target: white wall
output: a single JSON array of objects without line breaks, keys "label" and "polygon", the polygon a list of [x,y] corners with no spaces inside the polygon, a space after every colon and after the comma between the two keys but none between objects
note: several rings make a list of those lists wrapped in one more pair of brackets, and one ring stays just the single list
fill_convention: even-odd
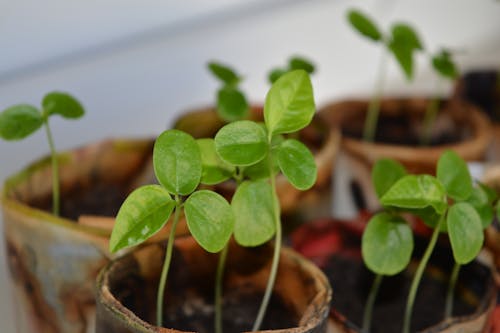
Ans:
[{"label": "white wall", "polygon": [[[87,111],[85,118],[76,122],[53,118],[52,125],[57,147],[62,150],[107,137],[157,135],[180,114],[189,108],[211,103],[217,83],[209,75],[205,67],[207,60],[216,59],[233,65],[246,77],[243,86],[252,101],[262,101],[268,88],[266,73],[272,66],[282,64],[291,54],[302,54],[314,60],[319,68],[313,79],[318,104],[349,95],[365,95],[370,92],[380,52],[378,47],[362,39],[348,28],[345,18],[346,9],[352,6],[365,9],[387,29],[393,20],[405,20],[417,27],[427,48],[434,52],[440,45],[462,50],[457,59],[463,69],[485,65],[500,67],[500,2],[493,0],[348,1],[344,0],[254,0],[250,1],[204,0],[163,1],[157,0],[89,0],[85,1],[65,0],[18,0],[0,2],[0,109],[22,101],[38,105],[46,91],[61,90],[70,92],[81,100]],[[16,170],[48,151],[41,131],[34,136],[21,142],[0,142],[0,182]],[[389,64],[387,91],[398,92],[423,93],[432,91],[432,74],[424,57],[420,57],[415,84],[407,85],[393,62]],[[11,325],[4,261],[0,271],[0,324]],[[1,332],[13,332],[12,326],[2,326]],[[3,247],[0,243],[0,256],[3,260]]]}]

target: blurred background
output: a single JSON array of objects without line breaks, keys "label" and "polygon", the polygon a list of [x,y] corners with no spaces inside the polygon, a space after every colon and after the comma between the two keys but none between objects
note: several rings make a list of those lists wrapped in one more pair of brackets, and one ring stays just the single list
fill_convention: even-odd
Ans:
[{"label": "blurred background", "polygon": [[[70,121],[54,117],[51,122],[57,149],[62,150],[111,137],[154,137],[168,127],[180,114],[191,109],[212,104],[219,84],[207,71],[206,63],[212,59],[230,65],[245,77],[242,87],[251,102],[262,102],[268,89],[267,74],[272,67],[283,66],[291,55],[305,56],[315,63],[317,69],[313,79],[317,106],[345,97],[369,96],[374,84],[374,77],[382,50],[379,46],[362,38],[349,27],[345,16],[348,8],[359,8],[376,20],[386,32],[393,22],[405,21],[417,29],[426,49],[431,53],[444,46],[457,51],[456,59],[462,71],[481,68],[500,68],[500,0],[367,0],[363,1],[343,0],[194,0],[172,1],[144,0],[44,0],[1,0],[0,8],[0,109],[22,102],[39,106],[45,93],[56,90],[69,92],[81,101],[87,113],[82,120]],[[0,181],[30,162],[46,154],[49,150],[42,130],[20,142],[0,142]],[[395,95],[406,93],[423,96],[434,91],[433,75],[426,56],[420,54],[417,58],[416,77],[413,83],[407,83],[394,62],[388,64],[386,92]],[[2,236],[0,240],[0,322],[2,333],[14,332],[10,303],[12,296],[9,292]],[[443,96],[451,92],[452,84],[444,85]]]}]

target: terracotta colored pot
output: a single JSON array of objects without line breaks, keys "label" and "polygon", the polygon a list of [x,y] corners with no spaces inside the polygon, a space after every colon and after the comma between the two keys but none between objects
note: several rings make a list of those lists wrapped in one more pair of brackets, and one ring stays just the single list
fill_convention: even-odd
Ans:
[{"label": "terracotta colored pot", "polygon": [[[282,213],[287,214],[293,212],[296,218],[301,215],[303,220],[315,217],[329,216],[329,209],[331,201],[331,183],[332,169],[340,141],[340,133],[336,128],[330,127],[320,118],[315,116],[311,124],[299,132],[300,140],[306,144],[313,152],[318,170],[317,181],[313,188],[307,191],[299,191],[287,182],[284,176],[280,175],[277,180],[277,189],[280,200]],[[217,131],[225,124],[219,117],[214,109],[210,107],[188,112],[177,120],[173,127],[191,134],[196,138],[214,137]],[[249,119],[257,121],[263,121],[263,108],[255,105],[251,110]],[[235,187],[230,183],[225,183],[224,185],[218,186],[216,190],[231,196]]]},{"label": "terracotta colored pot", "polygon": [[[315,262],[323,269],[333,287],[332,311],[330,317],[332,321],[330,333],[362,333],[360,328],[364,307],[374,275],[366,269],[361,258],[361,235],[369,216],[365,216],[356,221],[321,220],[305,224],[292,235],[292,245],[296,250]],[[461,268],[455,295],[454,316],[450,320],[441,322],[444,309],[444,303],[450,272],[453,264],[452,257],[448,243],[444,239],[439,241],[434,251],[419,288],[413,313],[412,330],[425,333],[437,332],[444,333],[476,332],[491,333],[498,288],[493,279],[493,267],[487,248],[482,252],[476,261]],[[415,239],[415,249],[412,262],[406,271],[393,277],[385,277],[375,303],[372,325],[372,332],[400,332],[409,283],[416,269],[417,261],[428,243],[428,237],[420,234]]]},{"label": "terracotta colored pot", "polygon": [[[61,202],[61,218],[50,214],[52,183],[50,159],[46,158],[36,162],[7,180],[2,195],[3,223],[7,249],[7,257],[14,294],[17,331],[25,333],[71,333],[94,332],[94,316],[95,312],[94,281],[98,271],[109,261],[108,241],[114,222],[113,218],[127,194],[139,185],[155,181],[151,160],[154,139],[140,140],[107,140],[60,154]],[[164,238],[166,231],[156,237]]]},{"label": "terracotta colored pot", "polygon": [[[339,160],[342,159],[350,172],[353,185],[360,189],[361,196],[360,201],[371,211],[378,209],[379,205],[373,189],[370,175],[372,166],[379,158],[390,158],[400,161],[411,173],[427,173],[434,174],[437,161],[444,150],[452,149],[467,161],[483,160],[491,137],[491,127],[486,117],[475,107],[469,104],[455,100],[446,102],[440,111],[437,119],[435,128],[455,135],[456,142],[450,141],[445,134],[441,135],[444,144],[434,145],[426,147],[415,144],[400,144],[405,140],[420,132],[423,117],[429,100],[422,98],[388,98],[381,101],[378,136],[389,136],[388,130],[394,130],[397,139],[395,143],[366,142],[360,139],[369,100],[348,100],[330,104],[321,109],[319,114],[332,127],[340,126],[342,130],[342,136]],[[395,124],[387,130],[380,130],[380,125]]]},{"label": "terracotta colored pot", "polygon": [[[157,286],[165,254],[165,244],[155,244],[143,247],[112,262],[103,269],[98,278],[98,303],[96,333],[195,332],[213,332],[213,299],[214,281],[218,255],[208,253],[201,249],[190,236],[176,239],[165,295],[164,326],[173,328],[163,328],[154,326],[150,323],[155,322]],[[290,249],[284,248],[281,253],[277,279],[271,302],[263,326],[266,332],[316,332],[326,332],[327,319],[331,297],[331,289],[323,273],[314,265]],[[223,324],[225,332],[242,332],[250,330],[263,294],[271,266],[272,246],[268,245],[255,248],[243,248],[233,244],[229,250],[224,277],[223,296]]]}]

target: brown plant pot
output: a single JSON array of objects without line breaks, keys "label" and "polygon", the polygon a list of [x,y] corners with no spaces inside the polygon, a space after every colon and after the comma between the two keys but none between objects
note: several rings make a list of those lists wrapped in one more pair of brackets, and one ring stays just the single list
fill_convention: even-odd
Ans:
[{"label": "brown plant pot", "polygon": [[418,135],[422,130],[423,117],[429,100],[424,98],[386,98],[381,101],[380,115],[378,124],[376,141],[372,143],[361,140],[361,134],[369,101],[365,100],[348,100],[330,104],[321,109],[319,114],[331,127],[340,127],[342,131],[342,137],[339,158],[344,160],[351,174],[352,182],[360,191],[361,195],[359,202],[371,211],[378,209],[379,205],[373,189],[370,175],[372,167],[376,161],[382,158],[390,158],[399,161],[412,173],[427,173],[434,174],[437,161],[444,150],[452,149],[467,161],[483,160],[491,137],[491,127],[486,117],[475,107],[467,103],[456,100],[442,102],[442,106],[435,124],[434,143],[429,146],[418,146]]},{"label": "brown plant pot", "polygon": [[[464,332],[491,333],[498,288],[494,281],[494,270],[489,249],[483,250],[477,260],[461,268],[455,294],[453,317],[446,321],[442,321],[448,280],[453,264],[452,254],[446,239],[440,239],[431,257],[418,290],[412,318],[412,332],[431,333],[459,333]],[[372,282],[374,274],[368,271],[361,258],[361,236],[370,215],[365,215],[355,221],[319,220],[306,224],[295,231],[291,238],[293,248],[319,265],[324,271],[333,287],[332,311],[330,317],[332,321],[330,333],[362,333],[361,326],[364,307]],[[415,248],[411,265],[403,272],[393,277],[384,277],[374,308],[373,319],[371,327],[373,333],[384,333],[401,332],[404,310],[410,282],[419,259],[428,243],[429,230],[423,233],[419,232],[415,238]]]},{"label": "brown plant pot", "polygon": [[[103,269],[98,278],[98,301],[96,333],[195,332],[213,332],[213,305],[214,281],[218,255],[208,253],[199,247],[191,237],[176,239],[165,292],[163,326],[172,328],[163,328],[154,326],[156,310],[156,292],[165,254],[165,244],[154,244],[140,248],[112,262]],[[323,273],[314,265],[290,249],[282,248],[276,283],[268,310],[262,328],[267,332],[313,332],[317,333],[326,332],[327,320],[331,295],[331,289]],[[223,297],[223,320],[224,332],[244,332],[250,330],[265,288],[271,264],[272,246],[266,245],[255,248],[244,248],[232,244],[229,250],[224,274]]]},{"label": "brown plant pot", "polygon": [[[99,271],[112,257],[108,251],[108,241],[114,222],[114,216],[128,193],[139,185],[154,182],[154,175],[151,163],[153,139],[123,140],[102,141],[60,154],[61,206],[61,217],[51,214],[52,180],[50,157],[36,162],[8,179],[5,183],[1,198],[5,239],[7,248],[7,258],[14,295],[17,331],[25,333],[71,333],[94,332],[95,299],[94,294],[94,281]],[[157,239],[165,239],[166,230],[157,235]]]},{"label": "brown plant pot", "polygon": [[[279,175],[277,179],[277,190],[280,201],[282,213],[286,214],[293,213],[294,217],[303,220],[315,217],[329,216],[329,211],[331,200],[331,190],[332,170],[340,141],[340,133],[337,128],[330,127],[320,118],[315,116],[311,124],[299,132],[299,139],[309,147],[314,155],[318,171],[316,184],[309,191],[299,191],[289,184],[283,175]],[[214,137],[218,130],[226,124],[219,117],[213,108],[208,107],[188,112],[177,120],[173,126],[190,134],[197,138]],[[263,109],[259,106],[252,106],[249,119],[256,121],[263,121]],[[224,193],[230,197],[234,191],[234,184],[227,182],[216,187],[216,191]]]}]

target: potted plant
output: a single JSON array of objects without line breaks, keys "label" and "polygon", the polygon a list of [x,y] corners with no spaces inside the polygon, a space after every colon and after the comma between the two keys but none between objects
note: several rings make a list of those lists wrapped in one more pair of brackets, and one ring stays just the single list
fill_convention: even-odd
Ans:
[{"label": "potted plant", "polygon": [[41,110],[33,106],[22,104],[11,107],[0,113],[0,137],[7,139],[21,139],[44,125],[49,136],[50,156],[34,162],[5,181],[1,198],[7,258],[14,295],[17,330],[24,332],[93,332],[95,311],[94,290],[93,284],[98,271],[109,260],[108,241],[116,212],[126,195],[137,185],[152,182],[152,170],[149,166],[153,141],[149,139],[126,139],[106,140],[64,152],[56,152],[48,121],[55,114],[71,119],[83,116],[83,108],[77,100],[66,93],[52,92],[44,97]]},{"label": "potted plant", "polygon": [[[424,49],[416,32],[408,24],[397,23],[392,26],[390,33],[384,34],[369,17],[354,9],[348,13],[349,21],[355,30],[369,39],[382,45],[384,50],[373,96],[370,101],[358,100],[346,100],[329,104],[323,107],[319,113],[331,126],[340,126],[342,133],[341,149],[350,169],[357,173],[352,177],[354,186],[359,188],[365,205],[370,210],[378,209],[379,205],[370,180],[370,169],[379,158],[393,158],[402,163],[412,172],[432,172],[438,158],[445,149],[452,149],[467,161],[483,159],[490,137],[490,127],[486,118],[472,105],[452,100],[435,99],[432,104],[428,98],[412,97],[382,98],[386,57],[388,53],[394,56],[407,78],[412,80],[414,63],[413,57],[415,52]],[[456,72],[449,52],[444,51],[431,55],[433,67],[441,76],[454,77]],[[440,111],[426,112],[429,116],[425,119],[426,110],[430,107]],[[433,127],[432,132],[425,129]],[[435,125],[423,125],[431,122]]]},{"label": "potted plant", "polygon": [[[175,212],[171,235],[166,245],[166,253],[162,254],[165,244],[142,248],[114,261],[101,272],[98,281],[98,301],[97,332],[123,332],[186,331],[221,332],[223,327],[232,331],[260,330],[264,321],[264,329],[288,329],[300,332],[324,331],[330,298],[330,289],[324,277],[317,268],[289,250],[282,250],[280,212],[275,176],[279,170],[298,189],[309,189],[316,181],[316,167],[311,152],[300,141],[282,136],[307,126],[315,112],[311,83],[305,71],[293,71],[284,75],[273,84],[267,96],[264,111],[264,126],[248,120],[233,122],[221,128],[213,140],[202,139],[197,143],[190,135],[175,129],[164,132],[156,141],[153,156],[155,172],[160,184],[142,187],[133,192],[125,201],[117,217],[117,222],[110,241],[111,250],[115,251],[144,241],[166,223],[171,212]],[[238,184],[230,205],[221,195],[206,189],[197,190],[200,181],[207,183],[225,180],[232,176]],[[181,209],[184,209],[188,226],[193,238],[174,240],[175,226]],[[284,302],[279,307],[286,309],[279,322],[273,324],[265,314],[270,300]],[[235,242],[248,248],[244,249],[228,243],[234,231]],[[154,290],[156,295],[156,305],[148,298]],[[274,235],[275,241],[272,246],[268,242]],[[170,331],[161,327],[174,327]],[[156,321],[151,313],[156,312]],[[252,317],[248,323],[248,313]]]},{"label": "potted plant", "polygon": [[[374,186],[385,210],[370,217],[366,226],[358,224],[326,223],[318,227],[323,238],[328,234],[337,241],[328,247],[335,253],[323,261],[323,267],[330,270],[327,274],[339,288],[338,306],[333,302],[335,325],[348,332],[367,332],[371,331],[396,332],[423,331],[428,332],[460,332],[464,331],[487,332],[491,324],[492,312],[496,302],[497,288],[493,278],[494,270],[491,260],[484,264],[486,256],[480,261],[474,260],[483,246],[483,232],[493,219],[496,196],[482,184],[474,186],[465,163],[457,154],[447,150],[439,160],[435,177],[428,174],[409,175],[400,163],[386,159],[378,161],[373,170]],[[311,252],[312,246],[300,239],[298,246]],[[429,228],[416,228],[415,221],[423,221]],[[368,278],[369,270],[376,273],[376,278]],[[340,278],[348,281],[342,289]],[[412,320],[413,312],[418,320]],[[324,232],[328,228],[334,232]],[[361,263],[361,255],[366,266]],[[349,278],[347,272],[353,273]],[[410,216],[415,217],[407,222]],[[404,301],[401,305],[396,301]],[[345,297],[350,297],[348,303]]]}]

